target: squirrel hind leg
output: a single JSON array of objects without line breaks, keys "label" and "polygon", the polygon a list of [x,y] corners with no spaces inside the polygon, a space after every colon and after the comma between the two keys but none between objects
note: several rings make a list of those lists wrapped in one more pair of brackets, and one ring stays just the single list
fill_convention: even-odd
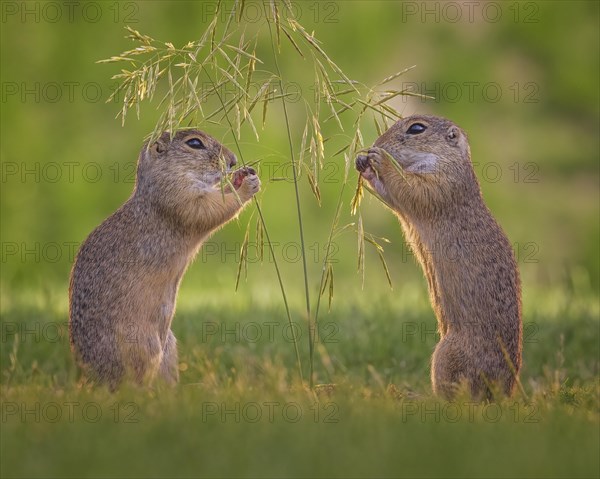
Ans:
[{"label": "squirrel hind leg", "polygon": [[462,388],[460,383],[464,384],[464,374],[466,367],[467,359],[464,352],[461,348],[459,338],[455,338],[451,332],[445,336],[437,345],[432,357],[431,370],[431,375],[432,387],[435,394],[447,400],[452,400]]},{"label": "squirrel hind leg", "polygon": [[178,361],[177,342],[173,332],[169,329],[166,339],[163,351],[162,359],[160,365],[158,375],[161,380],[170,385],[174,385],[178,382],[179,378]]},{"label": "squirrel hind leg", "polygon": [[126,348],[122,347],[122,354],[128,378],[135,384],[139,386],[145,386],[151,384],[158,372],[162,360],[163,350],[158,334],[147,336],[138,336],[135,342],[128,344]]},{"label": "squirrel hind leg", "polygon": [[[448,334],[438,343],[432,357],[432,385],[435,394],[448,400],[454,399],[458,397],[469,397],[475,401],[493,401],[505,395],[510,394],[515,381],[507,367],[499,367],[499,353],[494,355],[494,350],[482,342],[472,341],[455,333]],[[484,358],[484,360],[478,360],[474,358]]]},{"label": "squirrel hind leg", "polygon": [[111,392],[115,392],[119,387],[125,375],[125,368],[120,358],[118,351],[107,341],[99,341],[95,342],[90,342],[89,347],[85,348],[77,347],[78,343],[72,342],[72,348],[76,362],[79,375],[78,387],[84,388],[89,386],[93,387],[102,385],[106,385]]}]

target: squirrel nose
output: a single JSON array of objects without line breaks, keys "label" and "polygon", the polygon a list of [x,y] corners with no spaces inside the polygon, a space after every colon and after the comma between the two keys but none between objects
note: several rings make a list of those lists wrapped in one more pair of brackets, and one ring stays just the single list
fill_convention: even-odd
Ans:
[{"label": "squirrel nose", "polygon": [[237,164],[237,159],[235,155],[233,154],[230,155],[230,160],[228,166],[231,167],[232,167]]}]

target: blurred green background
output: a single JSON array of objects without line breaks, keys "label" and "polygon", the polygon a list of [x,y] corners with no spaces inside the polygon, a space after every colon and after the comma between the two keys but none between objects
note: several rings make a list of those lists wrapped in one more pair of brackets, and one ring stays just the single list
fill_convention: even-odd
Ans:
[{"label": "blurred green background", "polygon": [[[476,170],[487,202],[516,246],[526,293],[531,289],[599,287],[598,169],[598,2],[557,2],[492,4],[347,1],[295,3],[301,22],[321,40],[324,47],[350,77],[369,85],[412,64],[417,67],[393,82],[393,88],[410,87],[437,99],[402,98],[392,103],[402,114],[427,113],[450,117],[469,133]],[[216,5],[212,2],[130,2],[69,7],[33,2],[3,3],[1,144],[2,164],[2,298],[4,303],[16,292],[40,288],[54,291],[64,300],[73,251],[86,235],[128,197],[132,188],[131,175],[140,145],[158,118],[157,103],[143,107],[139,122],[132,111],[124,127],[115,118],[119,105],[105,102],[116,83],[109,79],[121,66],[94,63],[133,46],[123,27],[127,24],[160,40],[180,45],[200,37]],[[290,291],[302,290],[292,183],[269,181],[269,177],[282,176],[276,165],[290,161],[280,105],[273,105],[259,144],[248,131],[241,139],[246,161],[259,157],[269,164],[262,172],[264,188],[262,199],[268,226],[283,264]],[[201,288],[202,295],[232,293],[236,270],[236,256],[251,207],[236,224],[229,225],[211,239],[216,245],[199,257],[184,280],[182,293],[191,295]],[[319,208],[303,180],[302,203],[308,244],[313,246],[310,275],[317,282],[323,250],[342,179],[342,157],[327,158],[322,178],[323,205]],[[397,292],[408,286],[425,290],[420,271],[407,254],[396,219],[373,200],[362,203],[366,230],[392,240],[386,252]],[[351,233],[337,240],[338,291],[361,288],[356,269],[356,240]],[[312,66],[284,44],[281,61],[284,79],[305,95],[311,95]],[[239,294],[257,295],[276,286],[273,267],[251,263],[248,283]],[[368,259],[366,295],[386,286],[374,255]],[[294,141],[299,144],[305,117],[302,103],[291,104]],[[226,131],[216,126],[206,128],[233,149],[235,145]],[[345,194],[345,222],[356,176],[353,170]],[[252,7],[246,17],[250,31],[261,26]],[[377,138],[373,126],[363,129],[367,145]],[[270,59],[269,43],[259,43],[259,56]]]},{"label": "blurred green background", "polygon": [[[27,476],[69,475],[76,477],[123,474],[122,463],[131,475],[175,476],[167,458],[177,462],[181,474],[279,476],[336,474],[340,477],[418,475],[468,477],[527,476],[597,477],[599,334],[599,55],[598,2],[415,2],[350,0],[293,2],[303,26],[323,42],[324,49],[351,78],[369,85],[409,66],[417,66],[390,84],[398,90],[409,86],[436,99],[396,98],[391,104],[404,114],[425,113],[449,117],[468,132],[476,172],[486,201],[515,247],[523,283],[525,333],[523,383],[542,421],[534,426],[505,421],[500,425],[462,423],[455,425],[400,421],[397,403],[381,400],[388,385],[398,384],[404,394],[430,395],[428,361],[435,344],[435,323],[422,273],[405,246],[397,219],[367,194],[361,208],[366,230],[391,241],[384,249],[395,288],[390,290],[376,254],[368,248],[364,288],[357,270],[357,240],[351,230],[335,239],[335,295],[330,313],[322,307],[321,319],[340,334],[317,353],[316,381],[340,383],[340,427],[326,430],[309,423],[249,427],[197,422],[201,400],[268,398],[299,401],[303,390],[289,388],[285,380],[295,376],[294,352],[289,340],[229,343],[203,337],[204,320],[230,326],[237,321],[287,321],[272,261],[258,262],[251,247],[247,277],[234,292],[240,246],[254,207],[210,238],[183,280],[173,327],[180,344],[181,386],[170,396],[117,396],[122,401],[138,400],[142,424],[124,431],[121,424],[26,424],[3,420],[5,472]],[[34,341],[7,334],[8,326],[65,323],[68,315],[67,287],[74,252],[91,230],[129,198],[137,153],[159,117],[158,102],[142,107],[139,121],[132,110],[124,127],[115,117],[120,105],[105,102],[113,90],[120,65],[94,63],[135,46],[126,36],[125,25],[177,46],[201,37],[217,2],[149,1],[145,2],[2,2],[0,143],[2,371],[3,401],[67,400],[112,402],[114,396],[75,389],[76,374],[66,342]],[[259,195],[296,323],[304,324],[304,289],[294,191],[291,181],[271,181],[289,174],[289,150],[281,105],[271,105],[259,143],[245,127],[240,143],[245,161],[259,159],[263,190]],[[304,176],[300,191],[308,252],[309,287],[314,311],[326,241],[343,180],[344,158],[332,154],[344,140],[333,123],[324,127],[327,154],[321,175],[322,205],[316,203]],[[312,93],[312,62],[302,60],[284,40],[280,58],[283,79],[308,98]],[[271,47],[255,2],[248,1],[247,34],[264,29],[256,52],[271,62]],[[306,118],[303,102],[289,104],[293,138],[297,152]],[[349,212],[357,176],[352,167],[343,195],[342,225],[356,220]],[[240,156],[225,125],[202,126]],[[367,146],[378,136],[372,124],[366,122],[362,130]],[[405,327],[417,324],[427,338],[407,337]],[[306,373],[306,332],[300,345]],[[241,466],[229,459],[233,449]],[[166,452],[165,443],[178,444]],[[207,449],[197,455],[198,443]]]}]

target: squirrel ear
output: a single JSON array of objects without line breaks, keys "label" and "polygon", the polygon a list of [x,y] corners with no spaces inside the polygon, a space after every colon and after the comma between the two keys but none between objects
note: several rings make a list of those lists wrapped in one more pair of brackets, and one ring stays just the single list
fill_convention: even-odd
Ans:
[{"label": "squirrel ear", "polygon": [[168,146],[172,139],[169,131],[165,131],[157,138],[155,142],[151,144],[149,148],[150,152],[154,154],[154,155],[163,153],[167,150]]},{"label": "squirrel ear", "polygon": [[448,130],[446,136],[448,143],[460,149],[463,155],[470,155],[470,149],[468,143],[467,137],[461,129],[454,125],[452,125]]},{"label": "squirrel ear", "polygon": [[459,141],[461,134],[459,128],[454,125],[453,125],[448,129],[446,137],[449,142],[454,145],[457,145]]},{"label": "squirrel ear", "polygon": [[160,139],[151,145],[151,150],[154,152],[159,154],[162,153],[166,150],[166,148],[163,142]]}]

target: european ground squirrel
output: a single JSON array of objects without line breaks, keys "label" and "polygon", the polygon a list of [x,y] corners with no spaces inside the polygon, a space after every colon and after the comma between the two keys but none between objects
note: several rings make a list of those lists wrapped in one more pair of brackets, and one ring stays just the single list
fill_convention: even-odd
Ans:
[{"label": "european ground squirrel", "polygon": [[422,267],[427,280],[431,302],[437,318],[440,338],[432,357],[432,385],[435,393],[449,399],[453,397],[459,384],[465,383],[474,399],[490,398],[495,387],[508,396],[512,391],[521,366],[522,332],[520,278],[511,244],[485,204],[471,162],[470,149],[466,134],[449,120],[431,116],[412,116],[399,121],[378,138],[366,155],[359,155],[356,160],[357,170],[398,217],[406,239]]},{"label": "european ground squirrel", "polygon": [[234,172],[231,181],[233,188],[220,186],[225,170],[236,164],[236,156],[213,138],[200,131],[191,129],[178,131],[174,136],[164,133],[153,145],[144,144],[139,155],[135,187],[132,195],[122,206],[91,233],[79,250],[72,270],[69,289],[70,305],[69,331],[72,351],[92,380],[107,383],[113,391],[125,379],[129,378],[139,384],[148,384],[157,376],[169,383],[178,382],[178,364],[176,340],[171,330],[178,288],[185,270],[209,235],[235,217],[260,188],[260,180],[252,168],[243,168]]}]

